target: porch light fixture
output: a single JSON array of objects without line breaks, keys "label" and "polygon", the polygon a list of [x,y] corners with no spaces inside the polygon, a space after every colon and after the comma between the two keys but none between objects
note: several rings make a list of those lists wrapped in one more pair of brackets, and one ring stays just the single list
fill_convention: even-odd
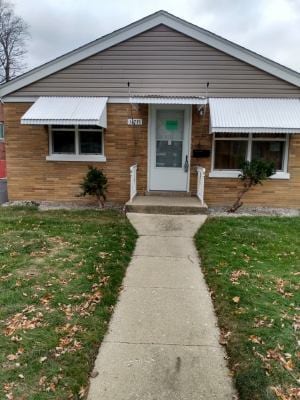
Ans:
[{"label": "porch light fixture", "polygon": [[205,113],[205,109],[206,105],[198,105],[198,106],[197,108],[200,116],[203,117]]}]

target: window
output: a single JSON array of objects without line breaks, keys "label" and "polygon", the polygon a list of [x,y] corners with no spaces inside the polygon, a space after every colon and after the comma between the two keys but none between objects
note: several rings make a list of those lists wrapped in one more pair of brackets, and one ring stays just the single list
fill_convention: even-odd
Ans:
[{"label": "window", "polygon": [[54,125],[49,128],[49,155],[46,160],[55,161],[107,161],[103,153],[103,129],[98,126],[81,125],[75,126]]},{"label": "window", "polygon": [[53,129],[52,134],[53,153],[56,154],[75,154],[75,133],[74,131],[70,131],[58,130]]},{"label": "window", "polygon": [[99,129],[98,131],[96,130],[87,129],[83,130],[79,130],[79,150],[80,154],[101,154],[102,152],[102,145],[101,132],[99,135]]},{"label": "window", "polygon": [[4,124],[2,123],[0,123],[0,141],[4,139]]},{"label": "window", "polygon": [[268,160],[274,162],[276,170],[283,171],[283,161],[284,147],[285,143],[281,141],[253,141],[252,148],[252,159],[261,159]]},{"label": "window", "polygon": [[156,131],[156,167],[182,168],[182,160],[184,128],[184,110],[157,110],[156,120],[157,124]]},{"label": "window", "polygon": [[247,151],[247,141],[231,140],[224,141],[218,140],[215,144],[215,169],[239,169],[240,164],[246,159]]},{"label": "window", "polygon": [[282,134],[227,134],[215,133],[213,141],[212,170],[210,174],[211,177],[237,177],[239,174],[239,169],[242,161],[247,160],[260,159],[273,161],[276,169],[276,174],[271,177],[276,178],[288,179],[289,175],[287,171],[288,143],[288,135]]}]

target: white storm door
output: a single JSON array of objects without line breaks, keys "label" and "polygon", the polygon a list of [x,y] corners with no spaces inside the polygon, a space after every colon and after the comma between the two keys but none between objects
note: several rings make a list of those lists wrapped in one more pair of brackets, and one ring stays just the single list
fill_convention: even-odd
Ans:
[{"label": "white storm door", "polygon": [[190,158],[189,150],[190,146],[190,126],[191,110],[190,106],[169,105],[163,106],[152,106],[150,116],[150,159],[149,190],[172,191],[188,191],[189,162]]}]

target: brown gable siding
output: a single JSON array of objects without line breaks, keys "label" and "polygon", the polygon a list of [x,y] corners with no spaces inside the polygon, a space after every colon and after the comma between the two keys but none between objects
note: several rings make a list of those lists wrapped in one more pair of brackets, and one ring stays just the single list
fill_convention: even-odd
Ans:
[{"label": "brown gable siding", "polygon": [[161,25],[73,65],[65,69],[15,92],[14,96],[66,95],[124,96],[128,96],[127,81],[131,81],[132,94],[181,95],[189,96],[194,95],[205,95],[206,82],[210,81],[209,96],[226,97],[287,97],[300,97],[300,88],[286,82],[192,38],[186,36],[163,25]]}]

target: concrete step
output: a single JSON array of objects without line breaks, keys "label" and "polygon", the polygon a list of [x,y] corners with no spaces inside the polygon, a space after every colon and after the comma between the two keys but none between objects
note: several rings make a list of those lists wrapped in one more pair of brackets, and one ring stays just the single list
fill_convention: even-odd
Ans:
[{"label": "concrete step", "polygon": [[139,196],[135,197],[133,201],[126,203],[126,211],[129,212],[151,214],[181,215],[200,214],[207,214],[208,208],[206,204],[202,205],[201,204],[197,197],[192,197],[174,196],[170,197],[162,196],[156,196]]},{"label": "concrete step", "polygon": [[191,197],[191,193],[190,192],[172,191],[147,191],[146,193],[145,191],[145,196],[156,196],[169,197]]}]

